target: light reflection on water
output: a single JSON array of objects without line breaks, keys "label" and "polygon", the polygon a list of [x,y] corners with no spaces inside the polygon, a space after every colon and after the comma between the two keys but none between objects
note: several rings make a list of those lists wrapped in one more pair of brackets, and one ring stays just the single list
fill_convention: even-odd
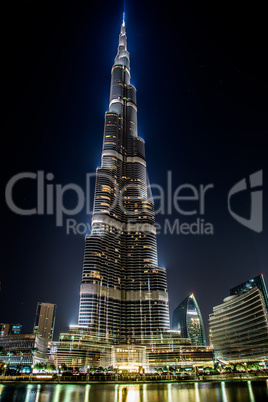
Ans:
[{"label": "light reflection on water", "polygon": [[227,382],[177,383],[158,383],[136,384],[65,384],[15,384],[6,385],[0,384],[0,401],[17,402],[99,402],[176,402],[180,401],[185,402],[213,402],[217,401],[224,402],[256,402],[268,400],[268,382],[261,379],[261,381]]},{"label": "light reflection on water", "polygon": [[250,402],[255,402],[254,394],[253,393],[252,388],[251,381],[246,382],[248,383],[248,388],[249,392]]},{"label": "light reflection on water", "polygon": [[221,382],[221,386],[222,396],[223,402],[228,402],[228,400],[225,387],[225,382],[223,381]]}]

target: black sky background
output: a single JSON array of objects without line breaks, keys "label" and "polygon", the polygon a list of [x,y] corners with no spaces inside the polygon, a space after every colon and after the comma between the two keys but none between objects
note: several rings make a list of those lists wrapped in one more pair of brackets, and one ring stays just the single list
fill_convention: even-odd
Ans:
[{"label": "black sky background", "polygon": [[[214,224],[214,235],[158,235],[159,266],[166,266],[167,272],[171,312],[190,292],[194,292],[202,312],[206,328],[209,314],[214,306],[221,303],[231,287],[261,273],[268,279],[267,222],[267,65],[266,22],[263,2],[199,2],[179,1],[175,3],[137,1],[126,1],[126,16],[128,43],[131,59],[131,80],[137,89],[139,135],[145,139],[148,171],[151,182],[166,187],[167,171],[172,171],[174,189],[185,182],[196,186],[213,183],[214,189],[207,193],[205,220]],[[66,235],[66,227],[56,227],[55,216],[19,216],[10,211],[5,202],[4,189],[9,179],[17,173],[42,171],[54,174],[53,185],[75,183],[85,189],[86,173],[93,173],[100,164],[104,116],[108,108],[110,72],[116,52],[124,2],[49,1],[10,3],[2,8],[2,98],[3,102],[1,123],[2,155],[1,162],[2,208],[0,322],[20,322],[24,332],[32,331],[36,305],[40,301],[57,303],[56,334],[68,329],[68,325],[77,323],[79,296],[83,257],[84,235]],[[227,193],[235,183],[262,168],[264,177],[264,230],[258,234],[242,226],[231,217],[227,209]],[[14,191],[14,198],[19,206],[32,209],[36,204],[36,188],[33,180],[18,183]],[[234,209],[242,215],[249,216],[249,193],[238,196]],[[73,217],[79,222],[91,222],[85,210]],[[174,214],[172,220],[179,218],[181,222],[191,222],[190,218]],[[161,225],[168,216],[159,216],[155,218]],[[66,205],[72,206],[75,200],[66,198]]]}]

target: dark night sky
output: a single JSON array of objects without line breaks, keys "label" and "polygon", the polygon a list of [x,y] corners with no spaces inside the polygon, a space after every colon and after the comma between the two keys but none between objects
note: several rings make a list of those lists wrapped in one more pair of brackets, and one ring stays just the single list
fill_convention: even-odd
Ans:
[{"label": "dark night sky", "polygon": [[[177,1],[175,10],[172,4],[136,0],[126,2],[128,47],[131,57],[132,83],[137,87],[139,135],[145,139],[148,171],[151,182],[166,187],[167,171],[172,171],[174,189],[185,182],[195,186],[213,184],[214,188],[207,193],[204,219],[214,225],[214,235],[158,235],[159,264],[167,268],[171,312],[191,292],[195,292],[207,328],[208,313],[228,295],[229,288],[261,273],[268,281],[267,220],[267,80],[267,49],[263,3],[255,2],[248,5],[244,2],[201,2]],[[11,4],[2,12],[3,27],[1,53],[5,72],[1,74],[3,101],[1,124],[2,139],[1,178],[3,193],[8,180],[17,173],[43,171],[54,175],[51,185],[75,183],[85,189],[86,172],[93,173],[100,164],[104,116],[108,108],[110,73],[116,50],[122,15],[122,1],[89,2],[85,1],[26,1],[19,5]],[[56,333],[67,330],[69,324],[77,322],[84,239],[83,235],[66,234],[66,227],[56,227],[55,215],[19,216],[10,211],[2,197],[1,283],[0,322],[20,322],[25,333],[32,330],[37,301],[53,302],[57,304]],[[264,175],[264,228],[262,233],[256,233],[239,224],[229,214],[227,208],[227,193],[236,182],[261,169]],[[14,188],[14,199],[20,207],[33,208],[36,204],[36,189],[34,180],[24,180]],[[238,195],[232,208],[243,216],[249,216],[249,192]],[[193,218],[175,213],[170,217],[157,215],[156,220],[161,224],[168,218],[190,223]],[[77,222],[91,222],[84,209],[74,217]],[[66,196],[65,205],[71,208],[76,200]],[[186,205],[191,210],[194,202]]]}]

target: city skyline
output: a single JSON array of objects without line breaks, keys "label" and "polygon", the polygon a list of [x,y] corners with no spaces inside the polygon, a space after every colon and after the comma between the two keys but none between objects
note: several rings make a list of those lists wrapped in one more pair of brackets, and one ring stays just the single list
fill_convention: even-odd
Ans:
[{"label": "city skyline", "polygon": [[[166,189],[168,171],[172,172],[174,189],[185,182],[195,186],[213,184],[215,189],[207,193],[205,219],[215,227],[213,235],[190,235],[160,234],[158,241],[159,265],[167,268],[170,313],[187,294],[194,292],[197,296],[206,327],[208,315],[214,306],[220,303],[229,288],[261,273],[267,278],[266,222],[267,218],[264,199],[264,228],[262,233],[256,233],[234,221],[227,209],[227,195],[232,186],[252,173],[263,170],[264,178],[267,164],[262,134],[265,130],[261,64],[254,70],[255,65],[249,61],[245,62],[245,50],[240,46],[240,56],[236,59],[234,46],[224,58],[226,48],[218,30],[219,49],[212,57],[213,40],[209,38],[207,46],[203,43],[208,33],[195,14],[180,6],[190,26],[200,29],[200,39],[195,38],[179,16],[180,27],[176,33],[175,18],[167,11],[161,16],[159,7],[152,11],[138,3],[135,8],[131,6],[126,18],[129,29],[129,47],[134,59],[133,84],[138,86],[139,127],[146,142],[150,181]],[[81,18],[79,8],[72,18],[70,7],[66,12],[67,18],[61,17],[60,23],[51,16],[52,27],[43,33],[32,23],[32,32],[25,32],[26,45],[17,40],[18,62],[13,64],[15,56],[9,60],[10,71],[18,73],[15,78],[9,71],[7,83],[12,89],[7,98],[8,111],[4,124],[8,145],[4,168],[4,186],[16,173],[41,171],[54,174],[54,179],[45,183],[59,184],[76,183],[83,187],[86,172],[94,172],[100,161],[99,152],[101,148],[103,115],[108,105],[109,70],[112,65],[117,38],[116,27],[122,13],[118,6],[108,19],[109,12],[96,7]],[[58,305],[57,333],[76,321],[78,310],[78,291],[82,268],[83,236],[66,234],[66,228],[56,227],[55,216],[18,216],[5,205],[4,228],[6,236],[3,250],[5,259],[1,296],[6,303],[1,316],[1,322],[21,322],[24,330],[31,330],[37,300],[50,300]],[[17,203],[26,208],[33,208],[36,188],[28,181],[26,187],[18,185],[15,194]],[[43,52],[37,48],[34,54],[33,32],[42,41]],[[90,222],[90,217],[83,212],[76,217],[77,222]],[[163,226],[166,215],[157,214],[156,219]],[[208,295],[207,277],[215,284]],[[19,295],[14,305],[11,290]],[[254,47],[256,60],[261,59],[260,53]],[[241,38],[237,35],[234,42],[241,45]],[[12,101],[11,93],[17,94],[16,102]],[[247,213],[246,202],[240,213]],[[170,68],[175,65],[174,74],[170,76]],[[94,11],[96,17],[94,22],[90,13]],[[94,76],[97,84],[88,81]],[[179,217],[174,213],[172,222]],[[168,44],[165,36],[170,32]],[[22,83],[23,74],[28,78]],[[177,49],[177,54],[172,53],[172,49]],[[101,89],[98,94],[95,85]],[[185,222],[192,222],[187,216]],[[35,69],[30,73],[31,64]],[[44,15],[41,19],[45,27]],[[226,39],[229,45],[231,36]],[[254,46],[250,44],[251,54]],[[19,286],[23,281],[24,289]],[[58,39],[52,44],[52,38]]]}]

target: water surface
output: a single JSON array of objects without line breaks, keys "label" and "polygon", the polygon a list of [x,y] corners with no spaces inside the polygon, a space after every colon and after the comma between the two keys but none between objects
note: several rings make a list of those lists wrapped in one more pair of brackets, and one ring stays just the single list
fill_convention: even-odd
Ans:
[{"label": "water surface", "polygon": [[11,402],[99,402],[204,402],[213,402],[217,401],[228,402],[259,402],[268,401],[268,381],[262,380],[261,381],[227,382],[177,383],[158,383],[136,384],[47,384],[0,384],[0,402],[6,401]]}]

